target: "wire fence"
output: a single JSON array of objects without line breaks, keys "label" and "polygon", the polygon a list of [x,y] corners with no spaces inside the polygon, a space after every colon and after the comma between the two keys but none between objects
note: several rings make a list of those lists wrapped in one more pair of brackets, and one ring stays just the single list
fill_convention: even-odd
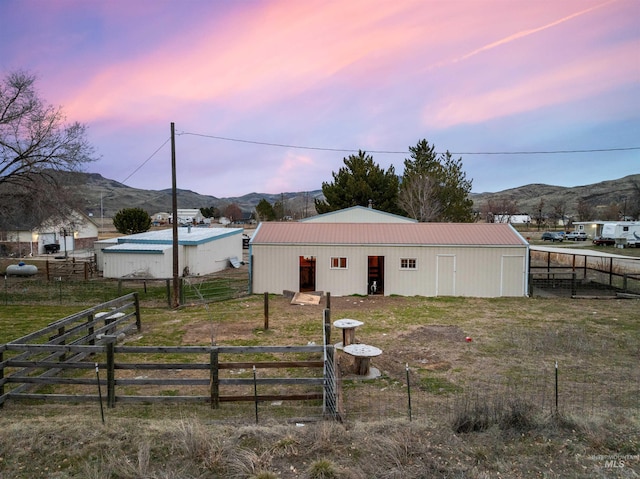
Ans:
[{"label": "wire fence", "polygon": [[600,256],[586,252],[582,254],[531,250],[530,273],[530,284],[534,293],[550,293],[556,295],[614,296],[620,293],[640,294],[640,258],[626,258],[611,256]]},{"label": "wire fence", "polygon": [[446,418],[452,425],[469,415],[482,413],[493,417],[497,420],[517,407],[532,415],[546,415],[558,413],[586,417],[594,417],[615,414],[626,415],[640,413],[640,373],[636,371],[624,382],[612,384],[605,373],[595,374],[584,370],[564,371],[560,368],[557,383],[554,369],[547,369],[535,375],[515,379],[496,377],[489,381],[466,384],[456,391],[438,393],[424,390],[407,382],[377,380],[362,382],[343,380],[342,391],[343,419],[365,421],[386,418],[401,418],[437,421]]},{"label": "wire fence", "polygon": [[47,280],[41,277],[25,277],[5,275],[0,293],[0,304],[8,305],[19,304],[96,304],[108,301],[116,297],[135,292],[139,294],[142,300],[151,301],[162,301],[165,305],[167,292],[164,280],[127,280],[129,281],[99,279],[77,280],[60,277],[51,280]]}]

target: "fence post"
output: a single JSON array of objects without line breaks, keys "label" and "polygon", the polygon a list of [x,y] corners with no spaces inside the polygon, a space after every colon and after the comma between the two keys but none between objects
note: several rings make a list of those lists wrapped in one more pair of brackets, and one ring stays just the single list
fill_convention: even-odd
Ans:
[{"label": "fence post", "polygon": [[264,296],[264,329],[265,331],[269,329],[269,293],[265,291]]},{"label": "fence post", "polygon": [[93,322],[94,320],[94,316],[93,312],[88,314],[87,319],[87,323],[89,324],[88,331],[88,336],[90,336],[89,343],[91,345],[95,345],[94,328]]},{"label": "fence post", "polygon": [[88,279],[88,263],[86,262],[84,262],[84,280],[87,281]]},{"label": "fence post", "polygon": [[219,409],[219,353],[217,347],[211,351],[210,356],[210,384],[211,406],[212,409]]},{"label": "fence post", "polygon": [[555,364],[555,412],[557,416],[559,412],[558,409],[558,363],[556,359]]},{"label": "fence post", "polygon": [[411,387],[410,380],[409,367],[407,362],[406,364],[406,377],[407,383],[408,405],[408,412],[409,420],[411,423],[412,419],[412,414],[411,393]]},{"label": "fence post", "polygon": [[609,285],[610,287],[613,283],[613,257],[611,257],[609,261]]},{"label": "fence post", "polygon": [[[3,365],[1,366],[0,367],[0,396],[3,396],[5,392],[4,383],[3,378],[4,380],[4,365]],[[4,363],[4,355],[3,350],[0,350],[0,363]],[[2,408],[4,403],[2,403],[4,402],[0,403],[0,408]]]},{"label": "fence post", "polygon": [[166,287],[167,295],[168,305],[171,309],[172,306],[171,295],[171,281],[170,279],[166,279]]},{"label": "fence post", "polygon": [[[62,337],[65,333],[65,327],[63,326],[59,328],[58,329],[58,337]],[[60,357],[59,355],[59,360],[60,362],[64,362],[66,359],[66,353],[62,353]],[[63,338],[60,343],[60,344],[64,345],[65,344],[65,340]]]},{"label": "fence post", "polygon": [[577,276],[575,272],[572,273],[571,286],[571,295],[574,296],[577,294]]},{"label": "fence post", "polygon": [[138,293],[134,293],[135,314],[136,318],[136,323],[137,331],[141,331],[141,322],[140,307]]},{"label": "fence post", "polygon": [[49,280],[50,282],[50,275],[49,260],[47,259],[45,263],[46,277],[48,282]]},{"label": "fence post", "polygon": [[331,343],[331,330],[330,315],[331,317],[330,309],[325,309],[324,312],[324,325],[325,345],[327,345]]},{"label": "fence post", "polygon": [[107,406],[110,408],[115,408],[115,359],[114,355],[115,345],[115,337],[108,337],[106,347],[107,361],[106,365],[107,369]]},{"label": "fence post", "polygon": [[331,294],[332,293],[328,292],[326,294],[326,308],[329,309],[331,308]]},{"label": "fence post", "polygon": [[255,419],[257,425],[258,423],[258,402],[257,385],[256,372],[256,368],[254,364],[253,366],[253,376],[254,392],[255,412]]}]

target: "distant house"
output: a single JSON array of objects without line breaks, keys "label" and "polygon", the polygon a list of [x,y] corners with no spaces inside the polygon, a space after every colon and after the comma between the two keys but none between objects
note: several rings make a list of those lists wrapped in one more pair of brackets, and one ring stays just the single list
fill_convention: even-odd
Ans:
[{"label": "distant house", "polygon": [[152,223],[157,226],[159,225],[163,225],[168,224],[171,216],[171,214],[167,212],[160,212],[153,214],[151,217]]},{"label": "distant house", "polygon": [[[205,219],[200,210],[201,209],[194,208],[190,209],[177,209],[178,225],[193,225],[203,223]],[[173,220],[173,215],[169,213],[160,212],[153,215],[152,217],[152,221],[158,221],[172,224]]]},{"label": "distant house", "polygon": [[98,227],[89,216],[74,210],[67,218],[47,220],[34,229],[22,229],[0,232],[0,248],[4,254],[13,254],[17,256],[32,256],[46,253],[45,245],[55,244],[59,246],[59,251],[63,253],[92,248],[94,242],[98,240]]},{"label": "distant house", "polygon": [[[483,297],[524,296],[528,294],[528,268],[529,244],[510,224],[481,223],[424,223],[396,221],[382,222],[383,213],[374,211],[363,213],[369,215],[370,222],[317,221],[289,222],[266,222],[259,225],[250,241],[250,292],[280,294],[284,291],[325,291],[337,296],[377,294],[411,296],[460,296]],[[355,212],[348,209],[335,213],[335,219],[346,219]]]},{"label": "distant house", "polygon": [[532,222],[530,214],[524,213],[511,214],[505,213],[499,213],[497,214],[493,214],[493,222],[496,223],[524,224],[529,224]]},{"label": "distant house", "polygon": [[[113,278],[133,277],[158,278],[170,278],[173,274],[173,229],[165,229],[115,238],[96,242],[95,247],[98,266],[104,277]],[[179,227],[178,232],[178,259],[180,276],[193,276],[204,275],[223,270],[228,267],[232,258],[242,259],[242,228],[209,228]]]}]

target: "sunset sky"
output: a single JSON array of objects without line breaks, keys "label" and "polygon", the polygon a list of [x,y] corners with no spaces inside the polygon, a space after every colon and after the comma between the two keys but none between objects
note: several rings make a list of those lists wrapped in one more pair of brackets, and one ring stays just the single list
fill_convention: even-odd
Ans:
[{"label": "sunset sky", "polygon": [[85,123],[100,159],[85,169],[139,189],[171,188],[170,123],[176,123],[177,187],[219,197],[239,196],[253,192],[272,193],[318,190],[343,164],[343,159],[360,149],[370,152],[377,164],[401,174],[408,149],[423,139],[459,158],[475,192],[497,191],[533,183],[578,186],[640,173],[640,0],[251,0],[239,1],[185,0],[0,0],[0,76],[21,69],[37,75],[39,93],[49,103],[62,106],[68,120]]}]

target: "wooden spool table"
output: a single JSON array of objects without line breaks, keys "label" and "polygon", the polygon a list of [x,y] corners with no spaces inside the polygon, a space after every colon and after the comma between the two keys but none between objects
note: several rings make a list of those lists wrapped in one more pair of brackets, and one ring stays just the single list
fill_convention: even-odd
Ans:
[{"label": "wooden spool table", "polygon": [[[110,324],[116,320],[125,316],[125,313],[121,312],[99,312],[95,314],[95,318],[104,318],[105,324],[106,325]],[[107,331],[108,334],[111,334],[111,332],[113,328],[112,328]]]},{"label": "wooden spool table", "polygon": [[370,374],[370,362],[371,358],[382,354],[382,350],[376,347],[364,344],[351,344],[343,348],[344,352],[354,357],[355,359],[355,373],[359,375],[366,376]]},{"label": "wooden spool table", "polygon": [[355,329],[358,327],[363,325],[364,323],[360,321],[352,319],[345,318],[334,321],[333,325],[337,328],[342,330],[343,339],[342,344],[343,347],[347,346],[354,343],[355,337]]}]

